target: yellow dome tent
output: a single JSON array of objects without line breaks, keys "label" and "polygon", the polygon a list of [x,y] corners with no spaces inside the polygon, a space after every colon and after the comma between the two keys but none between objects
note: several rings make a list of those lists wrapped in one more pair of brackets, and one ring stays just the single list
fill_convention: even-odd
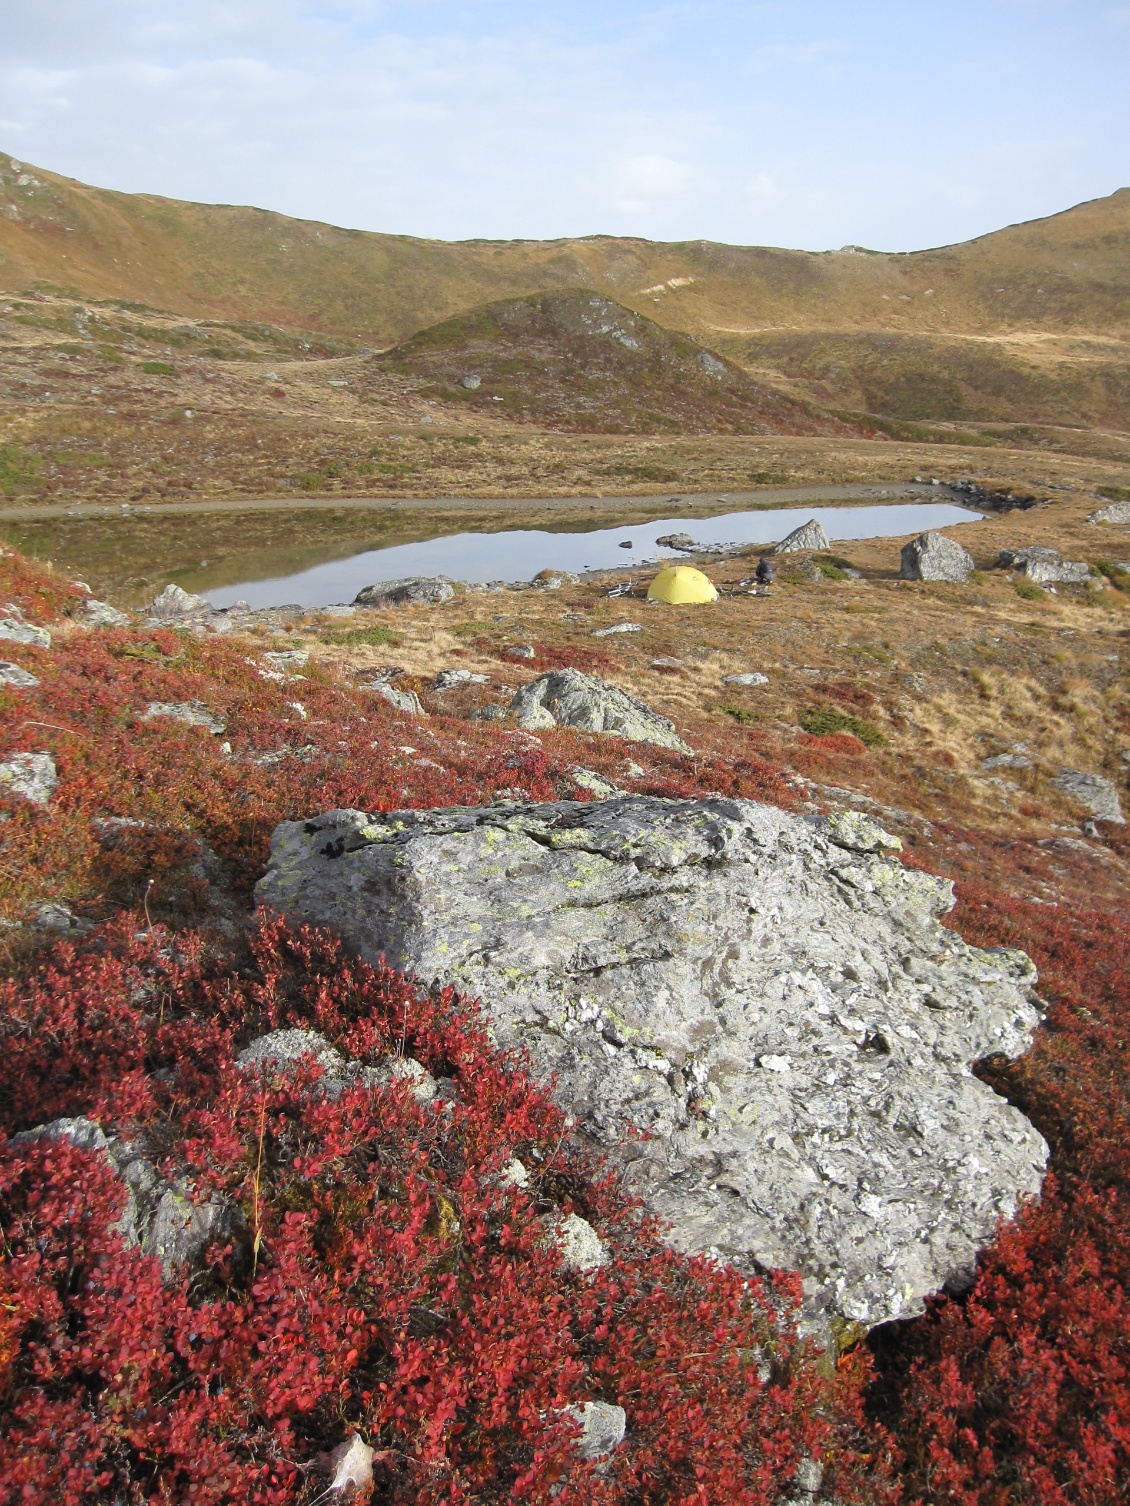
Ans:
[{"label": "yellow dome tent", "polygon": [[651,583],[647,595],[648,600],[674,604],[702,604],[716,601],[718,594],[716,588],[704,573],[693,567],[682,565],[675,565],[662,570]]}]

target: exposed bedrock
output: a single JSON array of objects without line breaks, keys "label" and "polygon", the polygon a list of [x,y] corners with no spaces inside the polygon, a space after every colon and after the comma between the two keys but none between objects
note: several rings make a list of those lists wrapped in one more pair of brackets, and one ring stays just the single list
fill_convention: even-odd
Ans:
[{"label": "exposed bedrock", "polygon": [[937,921],[953,905],[950,882],[906,869],[883,851],[899,844],[863,815],[801,818],[749,801],[715,798],[686,802],[624,796],[603,801],[405,811],[374,816],[348,809],[277,827],[259,902],[293,918],[335,928],[362,953],[481,998],[500,1044],[524,1047],[586,1132],[622,1162],[627,1182],[671,1225],[673,1244],[737,1262],[802,1271],[811,1315],[873,1323],[919,1311],[927,1293],[965,1282],[998,1221],[1039,1188],[1048,1148],[1029,1121],[971,1074],[970,1063],[989,1054],[1022,1054],[1038,1022],[1034,969],[1023,952],[973,949]]}]

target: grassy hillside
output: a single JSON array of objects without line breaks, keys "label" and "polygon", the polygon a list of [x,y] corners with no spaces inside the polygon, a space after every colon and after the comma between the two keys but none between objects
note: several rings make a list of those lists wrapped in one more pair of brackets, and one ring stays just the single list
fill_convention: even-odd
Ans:
[{"label": "grassy hillside", "polygon": [[851,249],[820,253],[690,242],[664,244],[605,235],[548,242],[442,242],[340,229],[251,208],[203,205],[93,188],[0,155],[0,285],[13,289],[45,281],[89,297],[132,299],[203,317],[262,320],[390,344],[442,319],[492,301],[583,285],[648,313],[660,323],[709,339],[711,330],[748,333],[774,326],[984,334],[1013,330],[1130,332],[1130,190],[957,246],[909,254],[883,254]]}]

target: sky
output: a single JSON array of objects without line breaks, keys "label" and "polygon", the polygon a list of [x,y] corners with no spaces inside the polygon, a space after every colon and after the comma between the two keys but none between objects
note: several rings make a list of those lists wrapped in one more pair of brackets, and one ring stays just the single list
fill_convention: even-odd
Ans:
[{"label": "sky", "polygon": [[958,241],[1130,186],[1130,2],[1121,0],[794,0],[646,5],[631,0],[76,0],[0,0],[0,147],[20,159],[100,186],[210,202],[244,203],[363,229],[445,238],[545,238],[600,233],[825,249],[848,244],[903,251]]}]

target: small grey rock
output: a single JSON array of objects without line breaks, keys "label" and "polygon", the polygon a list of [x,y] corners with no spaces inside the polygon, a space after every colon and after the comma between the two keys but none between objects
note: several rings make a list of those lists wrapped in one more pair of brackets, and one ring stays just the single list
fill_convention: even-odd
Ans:
[{"label": "small grey rock", "polygon": [[75,614],[76,619],[91,627],[125,627],[130,625],[131,619],[127,613],[121,611],[110,604],[89,596],[83,600]]},{"label": "small grey rock", "polygon": [[432,683],[432,689],[437,692],[444,692],[452,689],[461,684],[484,684],[489,683],[489,676],[460,668],[442,670],[437,673]]},{"label": "small grey rock", "polygon": [[623,1440],[626,1432],[626,1413],[623,1407],[599,1401],[592,1401],[579,1406],[575,1406],[565,1409],[581,1427],[581,1434],[576,1443],[576,1450],[582,1460],[592,1460],[605,1457],[616,1449]]},{"label": "small grey rock", "polygon": [[906,544],[901,551],[900,577],[907,580],[940,581],[963,584],[974,567],[974,559],[959,543],[938,532],[928,532]]},{"label": "small grey rock", "polygon": [[984,759],[981,764],[981,770],[989,771],[1001,768],[1025,769],[1033,767],[1032,760],[1019,753],[1003,753]]},{"label": "small grey rock", "polygon": [[384,680],[376,679],[362,684],[361,688],[373,691],[380,696],[396,709],[412,716],[423,717],[428,715],[415,691],[398,689]]},{"label": "small grey rock", "polygon": [[1066,769],[1051,782],[1064,793],[1089,809],[1095,819],[1117,824],[1125,824],[1118,789],[1104,776]]},{"label": "small grey rock", "polygon": [[0,617],[0,640],[44,648],[50,648],[52,640],[48,630],[26,622],[18,616]]},{"label": "small grey rock", "polygon": [[590,1223],[573,1212],[553,1225],[553,1236],[561,1252],[562,1264],[566,1271],[583,1273],[607,1264],[609,1257],[606,1246]]},{"label": "small grey rock", "polygon": [[241,1069],[284,1069],[311,1057],[329,1077],[341,1077],[346,1068],[346,1059],[319,1033],[299,1028],[283,1028],[271,1032],[253,1041],[238,1054],[235,1064]]},{"label": "small grey rock", "polygon": [[592,632],[591,636],[601,638],[619,634],[638,633],[642,631],[641,625],[631,622],[621,622]]},{"label": "small grey rock", "polygon": [[226,729],[226,724],[223,718],[209,709],[205,704],[199,701],[178,703],[150,702],[142,716],[142,720],[149,721],[163,719],[175,720],[190,726],[202,727],[213,735],[222,735]]},{"label": "small grey rock", "polygon": [[1091,523],[1130,524],[1130,500],[1123,500],[1114,502],[1090,514],[1086,520]]},{"label": "small grey rock", "polygon": [[28,689],[36,687],[40,683],[38,677],[14,663],[4,660],[0,660],[0,684],[19,689]]},{"label": "small grey rock", "polygon": [[772,552],[776,555],[808,551],[824,551],[830,547],[828,538],[821,524],[815,518],[794,530],[775,546]]},{"label": "small grey rock", "polygon": [[536,650],[532,645],[526,644],[509,646],[505,651],[509,656],[520,659],[529,660],[536,657]]},{"label": "small grey rock", "polygon": [[759,672],[743,672],[723,677],[723,683],[751,687],[769,683],[769,677]]},{"label": "small grey rock", "polygon": [[308,651],[303,649],[292,649],[264,653],[263,658],[264,663],[276,671],[298,670],[303,668],[307,665],[310,656]]},{"label": "small grey rock", "polygon": [[629,741],[648,742],[686,753],[692,751],[678,735],[671,721],[626,692],[574,669],[551,671],[517,691],[510,708],[521,725],[532,730],[546,730],[559,724],[583,730],[617,735]]},{"label": "small grey rock", "polygon": [[579,766],[570,770],[570,776],[575,785],[591,793],[598,799],[607,799],[619,794],[623,793],[618,787],[594,771]]},{"label": "small grey rock", "polygon": [[489,705],[475,710],[471,714],[471,719],[484,722],[500,722],[506,720],[507,714],[505,707],[497,705]]},{"label": "small grey rock", "polygon": [[474,391],[479,389],[481,385],[481,377],[477,374],[468,374],[461,379],[461,385],[465,390]]},{"label": "small grey rock", "polygon": [[42,929],[52,931],[60,935],[81,936],[92,928],[90,923],[81,920],[64,904],[53,901],[46,901],[33,908],[32,914],[35,924]]},{"label": "small grey rock", "polygon": [[57,772],[52,757],[46,753],[17,753],[0,763],[0,792],[21,797],[34,804],[45,806],[49,803],[59,783]]},{"label": "small grey rock", "polygon": [[902,851],[903,843],[900,838],[887,832],[870,817],[857,811],[841,811],[817,821],[817,828],[827,841],[843,849],[863,854],[875,854],[885,850]]},{"label": "small grey rock", "polygon": [[412,577],[376,583],[362,589],[353,600],[355,605],[365,607],[400,606],[422,604],[440,604],[454,598],[454,587],[451,581],[444,577],[425,578]]},{"label": "small grey rock", "polygon": [[716,379],[721,379],[726,373],[727,369],[725,363],[711,353],[705,350],[698,353],[697,360],[707,374]]}]

